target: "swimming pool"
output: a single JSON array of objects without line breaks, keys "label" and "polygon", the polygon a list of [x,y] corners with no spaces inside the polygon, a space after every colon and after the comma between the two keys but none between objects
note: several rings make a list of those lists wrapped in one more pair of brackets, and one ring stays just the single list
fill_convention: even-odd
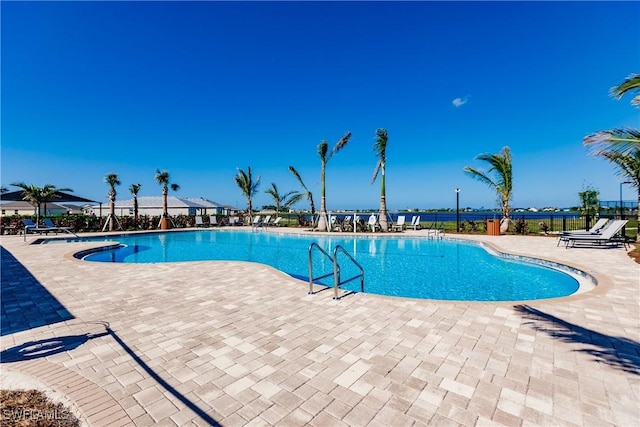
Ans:
[{"label": "swimming pool", "polygon": [[[308,281],[308,248],[313,241],[330,254],[336,245],[341,245],[363,266],[365,273],[365,293],[428,299],[467,301],[519,301],[563,297],[574,293],[580,288],[577,279],[557,269],[489,252],[487,248],[475,243],[452,240],[385,236],[381,237],[332,235],[285,234],[270,232],[249,232],[233,230],[198,230],[180,232],[133,234],[83,239],[91,241],[115,240],[124,245],[118,249],[88,253],[81,258],[87,261],[133,263],[176,262],[206,260],[228,260],[247,261],[267,264],[296,278]],[[314,277],[333,271],[331,262],[316,251],[313,255]],[[342,278],[348,278],[357,275],[358,271],[354,264],[341,261]],[[343,289],[359,291],[358,280],[345,285]],[[330,277],[320,282],[330,286],[334,283]]]}]

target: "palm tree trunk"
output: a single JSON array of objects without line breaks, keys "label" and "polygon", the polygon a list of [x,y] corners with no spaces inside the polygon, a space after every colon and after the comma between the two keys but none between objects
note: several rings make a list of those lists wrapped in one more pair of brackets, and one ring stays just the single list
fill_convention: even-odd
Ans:
[{"label": "palm tree trunk", "polygon": [[640,185],[638,188],[638,194],[637,219],[636,238],[636,242],[640,242]]},{"label": "palm tree trunk", "polygon": [[385,196],[381,196],[380,202],[379,217],[379,222],[381,229],[382,233],[388,231],[387,211],[386,204],[386,198]]},{"label": "palm tree trunk", "polygon": [[325,170],[325,166],[326,165],[322,164],[321,171],[321,199],[320,214],[317,226],[318,231],[327,231],[328,227],[327,220],[326,203]]},{"label": "palm tree trunk", "polygon": [[387,211],[386,202],[385,176],[384,164],[383,164],[381,172],[382,172],[381,179],[381,196],[380,200],[379,221],[382,233],[388,231]]},{"label": "palm tree trunk", "polygon": [[163,202],[163,218],[166,218],[168,215],[168,202],[167,198],[168,194],[168,187],[165,185],[162,190]]},{"label": "palm tree trunk", "polygon": [[503,200],[502,205],[503,217],[500,223],[500,232],[505,234],[508,230],[510,222],[510,212],[508,201]]},{"label": "palm tree trunk", "polygon": [[112,191],[109,194],[110,205],[109,226],[109,231],[114,231],[115,210],[115,196]]},{"label": "palm tree trunk", "polygon": [[138,210],[138,203],[137,198],[135,195],[133,200],[134,210],[134,224],[136,229],[138,224],[139,219]]}]

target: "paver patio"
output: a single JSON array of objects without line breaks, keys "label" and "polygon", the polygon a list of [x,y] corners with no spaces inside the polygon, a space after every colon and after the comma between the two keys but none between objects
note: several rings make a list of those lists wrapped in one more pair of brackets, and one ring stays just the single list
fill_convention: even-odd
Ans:
[{"label": "paver patio", "polygon": [[[521,303],[471,303],[430,301],[356,294],[334,302],[329,291],[307,296],[307,285],[267,266],[240,262],[202,262],[159,264],[117,264],[82,262],[71,255],[96,243],[28,245],[18,236],[3,236],[3,299],[10,280],[13,298],[3,302],[2,372],[26,374],[69,398],[87,423],[97,426],[128,425],[225,425],[342,426],[497,425],[640,426],[640,268],[621,249],[557,248],[555,238],[510,236],[473,236],[467,238],[489,242],[500,250],[565,262],[594,275],[601,284],[592,292],[567,298]],[[46,321],[33,316],[31,296],[42,304]],[[22,285],[39,291],[26,295],[18,293]],[[33,354],[34,343],[49,355]]]}]

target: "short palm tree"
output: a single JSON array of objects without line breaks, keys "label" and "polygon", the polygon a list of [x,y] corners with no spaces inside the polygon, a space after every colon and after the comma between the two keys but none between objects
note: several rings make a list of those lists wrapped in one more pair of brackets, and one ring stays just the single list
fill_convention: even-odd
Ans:
[{"label": "short palm tree", "polygon": [[115,187],[121,184],[118,178],[118,175],[114,173],[110,173],[105,176],[104,180],[109,186],[109,190],[108,194],[110,207],[109,222],[109,231],[113,231],[115,228],[115,205],[117,192]]},{"label": "short palm tree", "polygon": [[328,150],[328,143],[324,140],[318,145],[317,149],[321,162],[321,196],[320,217],[318,223],[318,231],[328,231],[328,222],[326,206],[326,189],[325,180],[326,166],[329,160],[338,152],[348,144],[352,133],[348,132],[336,143],[330,153]]},{"label": "short palm tree", "polygon": [[133,198],[134,219],[134,223],[137,228],[137,224],[139,219],[139,215],[138,213],[139,209],[137,197],[141,187],[141,184],[137,183],[138,184],[132,184],[129,186],[129,190]]},{"label": "short palm tree", "polygon": [[296,203],[303,198],[307,198],[310,203],[311,216],[315,215],[315,206],[312,193],[306,186],[297,170],[293,166],[289,166],[289,170],[296,178],[300,184],[304,191],[303,192],[299,192],[292,197],[291,201],[291,205]]},{"label": "short palm tree", "polygon": [[166,224],[166,220],[168,217],[168,200],[167,200],[169,188],[170,188],[174,191],[178,191],[180,187],[179,184],[171,183],[170,176],[168,171],[163,171],[157,170],[155,177],[156,182],[162,187],[163,206],[163,210],[162,219],[165,220],[165,226],[169,226]]},{"label": "short palm tree", "polygon": [[381,176],[381,195],[380,199],[379,222],[383,232],[388,230],[386,198],[385,181],[386,151],[388,140],[388,135],[386,129],[377,129],[376,134],[376,139],[374,145],[374,151],[379,159],[377,163],[371,183],[372,185],[375,181],[380,171]]},{"label": "short palm tree", "polygon": [[[475,159],[487,162],[491,166],[486,173],[482,171],[468,166],[462,170],[471,177],[491,187],[497,193],[501,206],[503,217],[501,221],[501,232],[507,231],[510,219],[510,207],[509,203],[512,197],[512,161],[510,149],[506,146],[497,154],[492,154],[486,153],[478,155]],[[488,175],[494,172],[494,180]]]},{"label": "short palm tree", "polygon": [[291,196],[295,194],[295,191],[290,191],[283,194],[280,194],[276,184],[271,182],[271,186],[264,192],[272,196],[276,207],[276,216],[281,212],[281,206],[285,208],[289,207],[292,203],[291,200]]},{"label": "short palm tree", "polygon": [[257,193],[260,183],[261,177],[259,176],[255,182],[253,180],[251,167],[248,167],[246,172],[238,168],[238,174],[234,178],[236,183],[240,189],[242,193],[247,199],[247,205],[250,223],[253,219],[252,204],[252,199]]},{"label": "short palm tree", "polygon": [[39,224],[41,208],[41,204],[54,200],[59,197],[56,193],[61,191],[72,192],[71,188],[58,188],[50,184],[46,184],[45,186],[41,187],[31,184],[27,184],[23,182],[18,182],[10,184],[20,188],[23,190],[23,200],[27,201],[36,208],[36,224]]}]

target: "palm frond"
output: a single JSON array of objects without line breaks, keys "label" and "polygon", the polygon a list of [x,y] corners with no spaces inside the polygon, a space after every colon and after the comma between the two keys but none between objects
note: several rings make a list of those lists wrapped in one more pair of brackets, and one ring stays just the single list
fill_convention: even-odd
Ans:
[{"label": "palm frond", "polygon": [[382,164],[382,160],[379,160],[377,163],[370,185],[372,185],[375,181],[381,168]]},{"label": "palm frond", "polygon": [[386,129],[377,129],[376,134],[376,140],[374,144],[374,151],[378,157],[384,160],[386,157],[386,149],[388,142],[388,134]]},{"label": "palm frond", "polygon": [[603,130],[586,136],[583,140],[583,144],[586,146],[590,146],[596,152],[613,150],[625,154],[631,153],[632,151],[640,148],[640,130],[631,128],[616,128],[618,129]]},{"label": "palm frond", "polygon": [[[611,88],[610,92],[612,96],[619,100],[622,96],[628,92],[640,92],[640,74],[630,74],[622,83]],[[636,105],[640,105],[640,97],[636,96],[631,102]]]},{"label": "palm frond", "polygon": [[489,177],[483,172],[479,170],[467,166],[462,170],[471,177],[493,188],[497,187],[497,184]]},{"label": "palm frond", "polygon": [[290,171],[299,182],[302,187],[308,192],[309,191],[298,172],[293,166],[289,166],[289,169]]},{"label": "palm frond", "polygon": [[328,144],[325,140],[321,141],[317,148],[317,151],[320,157],[322,162],[324,163],[328,161],[327,156],[328,148]]},{"label": "palm frond", "polygon": [[345,147],[349,141],[351,137],[351,132],[347,132],[336,144],[333,148],[328,158],[327,157],[327,161],[331,159],[334,155]]}]

